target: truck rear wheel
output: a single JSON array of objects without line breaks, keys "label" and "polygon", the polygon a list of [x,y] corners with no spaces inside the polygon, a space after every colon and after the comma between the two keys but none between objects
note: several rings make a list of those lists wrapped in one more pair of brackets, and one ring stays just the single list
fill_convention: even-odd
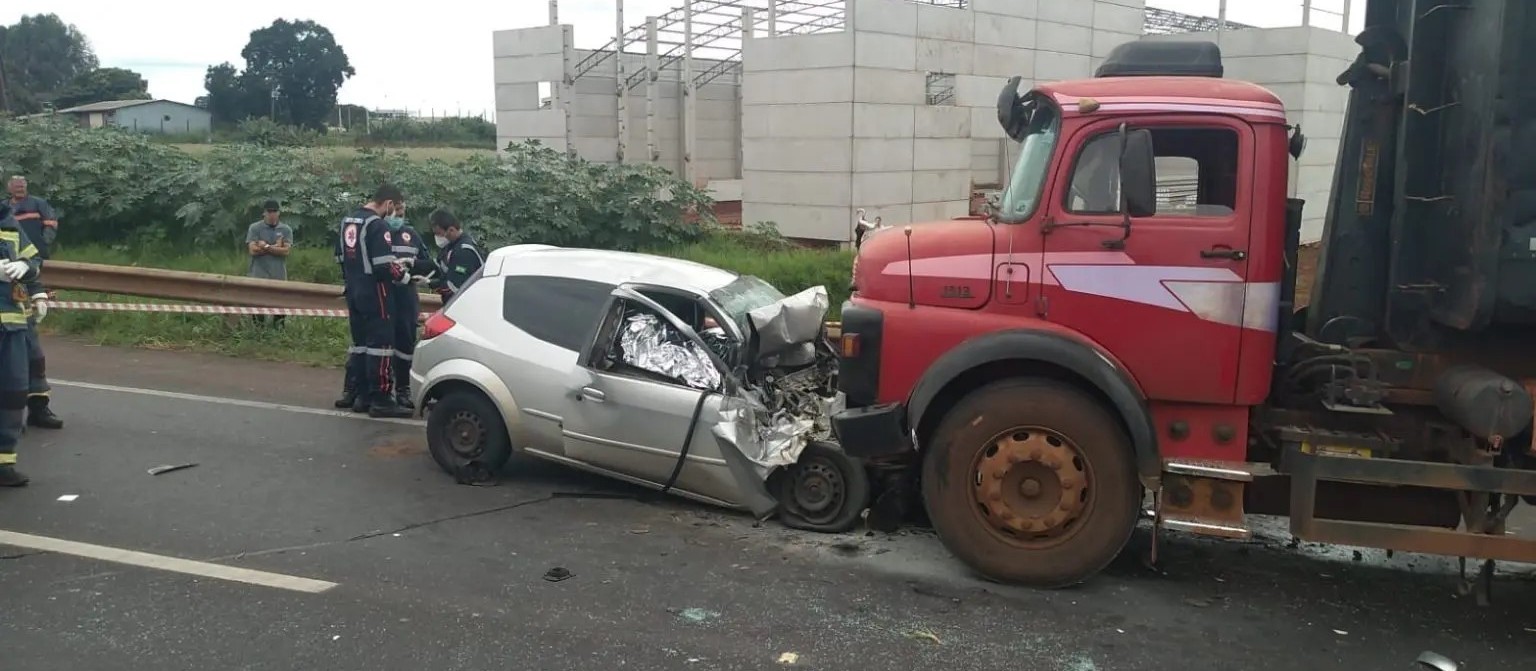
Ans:
[{"label": "truck rear wheel", "polygon": [[1083,582],[1112,561],[1127,543],[1138,519],[1140,486],[1135,472],[1131,447],[1117,419],[1091,397],[1068,384],[1042,379],[1017,379],[994,383],[966,395],[943,419],[924,456],[922,487],[927,511],[940,538],[953,554],[989,579],[1055,589]]}]

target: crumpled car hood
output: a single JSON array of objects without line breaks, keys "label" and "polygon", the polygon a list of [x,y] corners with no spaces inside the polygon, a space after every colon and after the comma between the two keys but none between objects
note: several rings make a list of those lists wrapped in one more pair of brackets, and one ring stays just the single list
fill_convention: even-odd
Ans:
[{"label": "crumpled car hood", "polygon": [[752,327],[758,360],[767,366],[803,365],[814,359],[814,342],[821,334],[830,304],[828,292],[824,286],[816,286],[772,304],[751,311],[747,314]]}]

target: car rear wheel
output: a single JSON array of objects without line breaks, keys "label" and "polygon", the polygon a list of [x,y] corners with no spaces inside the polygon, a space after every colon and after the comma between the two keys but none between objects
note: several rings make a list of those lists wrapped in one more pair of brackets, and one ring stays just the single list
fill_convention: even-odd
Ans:
[{"label": "car rear wheel", "polygon": [[463,478],[468,471],[483,471],[487,474],[496,472],[505,466],[511,455],[511,444],[501,415],[493,403],[478,391],[454,390],[445,395],[432,406],[427,419],[428,446],[433,459],[445,472]]},{"label": "car rear wheel", "polygon": [[1129,442],[1116,418],[1094,399],[1071,385],[1041,378],[1001,381],[972,392],[945,416],[924,455],[922,485],[926,507],[937,534],[951,552],[982,575],[995,580],[1049,588],[1066,587],[1088,579],[1112,561],[1126,545],[1137,523],[1141,494]]},{"label": "car rear wheel", "polygon": [[871,488],[867,472],[860,462],[833,445],[822,443],[811,443],[801,454],[800,459],[777,476],[776,491],[784,524],[795,529],[832,533],[847,531],[855,525],[869,502]]}]

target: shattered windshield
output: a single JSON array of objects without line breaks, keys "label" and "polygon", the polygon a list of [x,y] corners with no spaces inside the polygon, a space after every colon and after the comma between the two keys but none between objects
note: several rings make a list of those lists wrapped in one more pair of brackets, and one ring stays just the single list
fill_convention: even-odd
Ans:
[{"label": "shattered windshield", "polygon": [[743,275],[724,287],[710,292],[710,297],[725,311],[726,315],[738,325],[742,334],[749,331],[747,314],[752,310],[775,303],[785,298],[784,294],[770,284],[754,276]]},{"label": "shattered windshield", "polygon": [[1043,102],[1037,105],[1030,121],[1028,132],[1021,144],[1021,152],[1003,196],[1000,211],[1000,218],[1006,222],[1017,222],[1028,218],[1034,213],[1041,196],[1059,134],[1060,124],[1060,113],[1053,104]]}]

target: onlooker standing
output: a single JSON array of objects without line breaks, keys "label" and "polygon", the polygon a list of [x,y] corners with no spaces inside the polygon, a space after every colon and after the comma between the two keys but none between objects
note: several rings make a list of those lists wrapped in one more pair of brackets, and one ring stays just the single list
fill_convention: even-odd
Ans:
[{"label": "onlooker standing", "polygon": [[[48,292],[41,284],[35,282],[26,286],[31,304],[26,340],[29,363],[29,382],[27,402],[27,424],[38,428],[61,429],[64,423],[50,408],[51,388],[46,378],[46,360],[37,326],[46,314],[48,307]],[[40,264],[51,256],[51,245],[56,239],[58,223],[56,213],[47,201],[29,193],[27,180],[22,176],[13,176],[8,180],[9,204],[14,219],[36,250],[36,258]]]},{"label": "onlooker standing", "polygon": [[[252,223],[248,228],[246,241],[250,256],[249,277],[276,280],[287,280],[286,259],[290,253],[293,234],[291,227],[280,221],[280,204],[275,200],[267,200],[263,206],[264,212],[262,220]],[[274,315],[272,322],[274,326],[282,326],[284,315]],[[266,321],[261,317],[257,316],[258,323]]]}]

